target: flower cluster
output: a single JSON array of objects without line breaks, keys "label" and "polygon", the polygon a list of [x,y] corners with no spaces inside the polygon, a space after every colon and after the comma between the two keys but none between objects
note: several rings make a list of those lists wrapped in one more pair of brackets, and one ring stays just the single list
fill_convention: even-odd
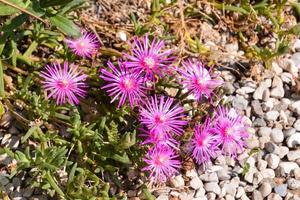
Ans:
[{"label": "flower cluster", "polygon": [[[188,119],[181,101],[161,94],[156,94],[146,85],[150,81],[154,86],[158,78],[163,78],[170,75],[170,71],[175,68],[171,65],[175,62],[174,50],[166,50],[164,42],[155,38],[150,42],[149,35],[139,38],[134,38],[129,53],[124,53],[123,59],[119,60],[116,64],[108,61],[107,68],[101,68],[100,78],[105,82],[101,89],[105,90],[111,98],[111,102],[118,101],[118,107],[122,107],[129,102],[130,108],[139,107],[139,119],[145,140],[140,144],[149,146],[149,150],[143,159],[147,165],[143,170],[149,172],[152,182],[163,182],[177,173],[180,167],[180,161],[178,153],[180,149],[180,142],[179,138],[183,135],[185,127],[189,124]],[[236,157],[245,147],[245,140],[248,136],[248,127],[243,118],[234,110],[219,106],[211,117],[207,117],[203,124],[197,123],[194,128],[194,135],[189,143],[189,152],[197,164],[207,164],[212,159],[221,154]],[[78,67],[65,62],[63,68],[58,64],[47,66],[45,71],[41,73],[45,90],[49,92],[48,97],[56,99],[57,104],[69,103],[74,105],[79,103],[78,97],[84,97],[86,93],[86,85],[83,81],[87,78]],[[182,86],[182,90],[186,90],[195,97],[197,102],[205,98],[211,103],[216,88],[222,85],[223,81],[218,79],[216,75],[199,61],[187,60],[175,71],[178,84]],[[82,57],[90,57],[97,51],[98,41],[94,35],[84,32],[82,37],[75,39],[67,39],[66,43],[75,54]]]}]

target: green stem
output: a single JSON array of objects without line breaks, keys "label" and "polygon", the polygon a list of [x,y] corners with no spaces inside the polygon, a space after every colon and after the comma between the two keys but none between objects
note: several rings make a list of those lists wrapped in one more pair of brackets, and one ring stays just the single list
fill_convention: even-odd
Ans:
[{"label": "green stem", "polygon": [[5,96],[4,83],[3,74],[4,74],[3,71],[3,67],[1,59],[0,61],[0,97],[4,98]]}]

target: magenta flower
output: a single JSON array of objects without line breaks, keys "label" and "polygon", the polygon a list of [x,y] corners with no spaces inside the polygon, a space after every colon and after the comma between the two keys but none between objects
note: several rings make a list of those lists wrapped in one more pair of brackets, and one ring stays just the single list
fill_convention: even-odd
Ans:
[{"label": "magenta flower", "polygon": [[96,52],[99,47],[99,42],[97,38],[94,34],[90,33],[84,31],[83,33],[82,31],[82,36],[78,38],[74,39],[65,39],[65,41],[71,50],[77,55],[83,57],[92,57],[92,55],[96,53]]},{"label": "magenta flower", "polygon": [[145,125],[149,130],[158,133],[174,133],[177,135],[181,135],[183,131],[183,126],[187,125],[187,121],[183,120],[184,115],[184,111],[183,107],[182,107],[177,104],[172,107],[173,102],[173,98],[167,98],[165,102],[165,96],[161,96],[159,102],[156,96],[153,97],[141,108],[140,115],[140,119],[141,123]]},{"label": "magenta flower", "polygon": [[142,129],[140,130],[144,133],[140,135],[147,138],[141,144],[143,145],[148,144],[152,144],[155,146],[164,146],[179,150],[178,149],[178,147],[179,143],[173,138],[172,138],[171,134],[167,133],[158,132],[154,130],[152,131],[150,131]]},{"label": "magenta flower", "polygon": [[174,62],[175,57],[170,55],[174,52],[171,49],[167,50],[162,50],[165,46],[164,41],[158,41],[155,37],[152,42],[150,42],[147,34],[141,38],[134,38],[132,46],[131,55],[124,54],[128,61],[125,62],[125,64],[128,68],[132,68],[135,72],[143,72],[146,78],[153,81],[155,78],[155,74],[161,77],[163,76],[163,72],[167,70],[168,66]]},{"label": "magenta flower", "polygon": [[108,65],[108,67],[113,71],[111,72],[110,72],[105,69],[101,69],[102,73],[100,77],[107,82],[109,83],[101,88],[104,89],[109,93],[109,96],[113,97],[111,101],[112,102],[116,100],[118,98],[120,98],[118,105],[118,107],[122,106],[125,102],[127,98],[128,99],[131,107],[135,105],[140,101],[142,96],[145,96],[145,87],[143,86],[144,82],[137,72],[131,72],[120,62],[118,62],[119,66],[118,70],[109,60]]},{"label": "magenta flower", "polygon": [[214,130],[215,132],[218,136],[217,141],[221,148],[221,151],[226,155],[228,155],[232,157],[236,157],[238,153],[242,151],[246,145],[246,141],[249,136],[248,131],[249,125],[245,123],[245,122],[242,116],[238,115],[234,109],[228,109],[223,107],[219,107],[216,114],[215,119],[215,125]]},{"label": "magenta flower", "polygon": [[200,126],[201,125],[196,125],[194,129],[194,138],[191,140],[190,147],[192,153],[192,157],[195,159],[198,164],[204,164],[208,163],[211,159],[212,158],[216,156],[219,150],[218,146],[217,135],[213,133],[213,131],[211,127],[211,119],[207,118],[204,124]]},{"label": "magenta flower", "polygon": [[88,86],[84,82],[88,75],[82,74],[82,70],[78,70],[78,66],[72,64],[69,66],[68,62],[64,62],[63,68],[59,63],[53,64],[53,66],[48,66],[47,64],[45,71],[42,71],[40,76],[44,78],[44,81],[42,81],[44,90],[47,92],[49,91],[48,98],[56,99],[56,102],[58,105],[66,103],[68,101],[71,105],[79,103],[78,97],[84,97],[86,93],[85,88]]},{"label": "magenta flower", "polygon": [[148,166],[145,167],[141,170],[150,172],[150,179],[154,182],[160,182],[158,183],[166,182],[167,179],[175,175],[180,167],[180,161],[178,160],[178,156],[176,155],[175,154],[173,150],[164,146],[157,146],[151,149],[150,149],[146,156],[144,160]]},{"label": "magenta flower", "polygon": [[205,68],[201,62],[192,62],[192,60],[188,60],[188,61],[183,63],[183,65],[184,69],[180,69],[178,70],[181,75],[182,79],[182,83],[186,89],[187,89],[193,93],[197,101],[201,100],[202,96],[204,96],[209,99],[210,99],[213,93],[213,90],[219,86],[224,82],[222,81],[217,79],[216,80],[214,75],[210,75],[210,71],[206,70]]}]

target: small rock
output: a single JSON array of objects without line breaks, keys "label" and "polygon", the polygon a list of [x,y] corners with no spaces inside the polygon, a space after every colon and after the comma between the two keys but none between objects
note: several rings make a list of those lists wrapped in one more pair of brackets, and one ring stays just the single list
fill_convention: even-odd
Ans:
[{"label": "small rock", "polygon": [[137,195],[137,191],[133,190],[128,190],[127,194],[129,198],[130,197],[136,197]]},{"label": "small rock", "polygon": [[282,185],[275,186],[274,190],[276,193],[277,194],[281,196],[282,197],[286,196],[287,192],[287,184],[280,184]]},{"label": "small rock", "polygon": [[197,171],[194,169],[186,171],[185,176],[192,178],[198,176]]},{"label": "small rock", "polygon": [[269,88],[269,86],[270,88],[272,83],[271,79],[267,79],[263,81],[262,81],[259,86],[255,91],[253,95],[253,98],[257,100],[258,99],[260,99],[261,101],[263,94],[263,92]]},{"label": "small rock", "polygon": [[257,168],[260,172],[261,171],[267,168],[267,161],[261,159],[257,161]]},{"label": "small rock", "polygon": [[229,195],[235,196],[236,192],[236,188],[237,188],[234,184],[230,183],[226,183],[228,184],[224,184],[223,188],[225,189],[226,193],[227,194],[231,194]]},{"label": "small rock", "polygon": [[240,197],[241,199],[241,195],[242,197],[245,193],[245,191],[243,187],[239,186],[237,189],[237,192],[235,197],[239,199]]},{"label": "small rock", "polygon": [[270,183],[266,182],[262,183],[262,184],[259,189],[259,190],[261,193],[263,197],[267,197],[272,191],[272,187]]},{"label": "small rock", "polygon": [[260,191],[256,190],[254,190],[252,194],[252,200],[263,200],[263,197]]},{"label": "small rock", "polygon": [[274,110],[267,112],[266,115],[266,119],[269,121],[276,121],[279,116],[279,112]]},{"label": "small rock", "polygon": [[245,181],[249,182],[247,183],[252,183],[253,181],[254,174],[256,171],[252,168],[250,167],[249,171],[246,173],[244,177]]},{"label": "small rock", "polygon": [[278,167],[280,160],[279,156],[276,155],[272,153],[271,153],[267,155],[266,156],[265,160],[268,162],[268,166],[272,169],[276,169]]},{"label": "small rock", "polygon": [[282,199],[279,194],[272,193],[268,196],[267,200],[282,200]]},{"label": "small rock", "polygon": [[300,180],[300,168],[297,168],[293,170],[293,174],[296,179],[299,180]]},{"label": "small rock", "polygon": [[272,129],[268,127],[261,127],[258,132],[258,134],[260,137],[269,136],[271,135]]},{"label": "small rock", "polygon": [[246,109],[248,105],[248,101],[244,98],[241,96],[235,96],[232,101],[232,103],[233,107],[238,109],[240,110],[244,110]]},{"label": "small rock", "polygon": [[297,131],[300,131],[300,119],[296,120],[293,126]]},{"label": "small rock", "polygon": [[265,148],[267,152],[272,153],[274,152],[276,147],[278,147],[273,143],[269,142],[265,144]]},{"label": "small rock", "polygon": [[176,176],[170,180],[171,186],[176,188],[179,187],[184,187],[185,183],[184,182],[184,178],[183,180],[182,175],[177,175],[179,176]]},{"label": "small rock", "polygon": [[127,41],[127,36],[125,32],[123,31],[118,31],[116,35],[117,37],[123,41]]},{"label": "small rock", "polygon": [[7,185],[10,181],[8,181],[10,180],[1,174],[0,175],[0,184],[3,186]]},{"label": "small rock", "polygon": [[228,169],[228,167],[225,167],[221,170],[217,171],[217,175],[219,179],[219,180],[223,181],[224,180],[229,180],[231,178],[230,173]]},{"label": "small rock", "polygon": [[263,170],[262,169],[261,173],[263,176],[263,178],[272,178],[270,179],[275,178],[275,173],[273,169],[267,168]]},{"label": "small rock", "polygon": [[300,145],[300,133],[298,133],[300,132],[296,133],[287,138],[286,143],[287,141],[287,145],[289,148],[293,148]]},{"label": "small rock", "polygon": [[284,135],[285,139],[286,138],[296,133],[296,129],[294,128],[289,128],[283,131]]},{"label": "small rock", "polygon": [[290,73],[285,72],[281,74],[281,78],[284,83],[288,83],[288,84],[293,82],[293,75]]},{"label": "small rock", "polygon": [[261,104],[258,100],[253,100],[252,102],[251,100],[251,105],[253,109],[254,114],[256,114],[258,116],[263,116],[264,113],[262,109]]},{"label": "small rock", "polygon": [[208,194],[206,195],[208,200],[215,200],[216,198],[216,194],[211,192],[208,192],[210,193],[206,193]]},{"label": "small rock", "polygon": [[235,200],[234,196],[228,194],[225,196],[225,200]]},{"label": "small rock", "polygon": [[214,173],[207,173],[200,175],[200,179],[203,181],[208,182],[218,182],[218,177],[216,172],[212,172]]},{"label": "small rock", "polygon": [[258,138],[254,135],[251,135],[247,140],[247,146],[249,149],[253,149],[254,148],[259,147],[259,142]]},{"label": "small rock", "polygon": [[195,196],[196,197],[204,197],[205,196],[205,192],[206,192],[204,188],[202,187],[201,187],[196,191]]},{"label": "small rock", "polygon": [[294,161],[298,159],[300,159],[300,150],[297,150],[293,151],[289,151],[289,153],[287,155],[288,160],[290,161]]},{"label": "small rock", "polygon": [[293,178],[289,178],[287,182],[288,188],[292,190],[298,190],[298,188],[300,192],[300,180],[297,180]]},{"label": "small rock", "polygon": [[271,139],[274,141],[272,142],[279,143],[283,142],[284,138],[284,135],[281,129],[277,128],[274,128],[273,130],[272,128]]},{"label": "small rock", "polygon": [[200,181],[199,176],[198,178],[197,176],[193,178],[190,182],[190,186],[195,190],[196,190],[203,186],[203,184],[201,180]]},{"label": "small rock", "polygon": [[296,163],[292,162],[281,162],[279,165],[279,166],[281,169],[283,173],[288,174],[293,170],[299,168],[299,167]]},{"label": "small rock", "polygon": [[298,69],[300,66],[300,53],[296,52],[298,53],[293,54],[291,58],[291,59],[295,64],[295,65]]},{"label": "small rock", "polygon": [[285,146],[281,146],[276,148],[275,149],[274,153],[276,154],[281,158],[282,158],[288,154],[289,150],[289,148]]},{"label": "small rock", "polygon": [[296,114],[300,115],[300,100],[296,101],[291,104],[290,103],[289,109],[293,112],[298,113]]},{"label": "small rock", "polygon": [[256,185],[260,184],[260,183],[263,179],[264,178],[262,174],[260,173],[262,172],[256,172],[255,174],[254,172],[253,180],[253,184]]},{"label": "small rock", "polygon": [[212,192],[218,195],[219,194],[221,193],[221,190],[218,184],[218,182],[208,182],[210,183],[205,183],[204,187],[207,192]]},{"label": "small rock", "polygon": [[[280,98],[284,97],[284,89],[282,85],[281,86],[278,86],[272,89],[271,90],[270,95],[275,98]],[[282,84],[282,80],[281,83]]]},{"label": "small rock", "polygon": [[158,200],[169,200],[169,199],[168,195],[163,194],[159,196],[155,199]]}]

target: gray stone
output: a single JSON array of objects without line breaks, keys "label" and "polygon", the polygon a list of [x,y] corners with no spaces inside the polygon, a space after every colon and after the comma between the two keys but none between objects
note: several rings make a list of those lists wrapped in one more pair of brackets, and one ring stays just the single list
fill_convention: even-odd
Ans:
[{"label": "gray stone", "polygon": [[218,182],[218,177],[216,172],[212,172],[214,173],[207,173],[200,175],[200,179],[203,181],[210,182]]},{"label": "gray stone", "polygon": [[271,193],[267,198],[267,200],[282,200],[282,198],[279,194]]},{"label": "gray stone", "polygon": [[265,120],[262,118],[256,118],[253,123],[253,127],[263,127],[267,125]]},{"label": "gray stone", "polygon": [[190,177],[188,178],[192,178],[198,176],[198,174],[196,170],[194,169],[186,171],[185,176]]},{"label": "gray stone", "polygon": [[272,153],[275,151],[276,145],[273,143],[269,142],[265,144],[265,148],[267,152]]},{"label": "gray stone", "polygon": [[262,109],[261,104],[258,100],[253,100],[252,102],[251,100],[251,104],[254,114],[256,114],[258,116],[263,116],[264,113]]},{"label": "gray stone", "polygon": [[244,110],[246,109],[248,105],[248,101],[244,98],[241,96],[235,96],[232,101],[232,103],[233,107],[238,109],[240,110]]},{"label": "gray stone", "polygon": [[296,120],[293,126],[297,131],[300,131],[300,119]]},{"label": "gray stone", "polygon": [[195,190],[196,190],[203,186],[203,184],[201,180],[200,181],[199,177],[195,176],[197,177],[192,178],[190,182],[190,186]]},{"label": "gray stone", "polygon": [[284,138],[284,135],[281,129],[277,128],[273,128],[275,129],[272,129],[271,137],[272,141],[276,143],[280,143],[283,142]]},{"label": "gray stone", "polygon": [[300,150],[297,150],[293,151],[289,151],[289,153],[287,155],[288,160],[290,161],[294,161],[298,159],[300,159]]},{"label": "gray stone", "polygon": [[286,138],[296,133],[296,129],[294,128],[289,128],[283,131],[284,135],[285,139]]},{"label": "gray stone", "polygon": [[299,167],[296,163],[292,162],[280,162],[279,166],[280,168],[282,173],[288,174],[293,170],[299,168]]},{"label": "gray stone", "polygon": [[10,182],[8,178],[1,174],[0,175],[0,183],[3,187],[4,186],[6,185]]},{"label": "gray stone", "polygon": [[300,115],[300,100],[296,101],[291,104],[290,103],[289,109],[293,112],[298,113],[296,114]]},{"label": "gray stone", "polygon": [[257,161],[257,168],[259,171],[263,170],[267,168],[267,161],[260,159]]},{"label": "gray stone", "polygon": [[294,53],[291,58],[292,61],[294,62],[296,67],[299,68],[300,66],[300,53],[296,52],[298,53]]},{"label": "gray stone", "polygon": [[281,197],[285,197],[287,193],[287,184],[283,184],[275,186],[274,190],[276,193],[277,194],[281,196]]},{"label": "gray stone", "polygon": [[300,192],[300,180],[297,180],[293,178],[289,178],[287,182],[288,188],[292,190],[299,190]]},{"label": "gray stone", "polygon": [[262,183],[259,189],[259,190],[261,193],[263,197],[267,197],[272,191],[272,187],[270,183],[266,182],[265,182],[263,183]]},{"label": "gray stone", "polygon": [[296,147],[300,145],[300,133],[298,132],[294,134],[287,138],[286,142],[288,147],[291,148],[292,148]]},{"label": "gray stone", "polygon": [[252,194],[252,200],[263,200],[263,197],[260,191],[256,190],[254,190]]},{"label": "gray stone", "polygon": [[204,187],[207,192],[212,192],[218,195],[219,194],[221,193],[221,190],[218,184],[218,182],[208,182],[210,183],[206,183],[205,182]]},{"label": "gray stone", "polygon": [[226,183],[228,184],[224,184],[223,188],[225,189],[226,193],[227,194],[231,194],[229,195],[235,196],[237,187],[236,186],[235,184],[231,183]]},{"label": "gray stone", "polygon": [[246,86],[239,88],[236,92],[239,94],[243,95],[246,94],[253,93],[255,90],[255,88]]},{"label": "gray stone", "polygon": [[261,127],[258,132],[258,135],[261,137],[266,136],[270,136],[272,131],[272,129],[268,127]]},{"label": "gray stone", "polygon": [[217,175],[219,179],[219,180],[223,181],[224,180],[229,180],[231,178],[230,173],[228,169],[228,167],[225,167],[221,170],[217,171]]},{"label": "gray stone", "polygon": [[279,116],[279,112],[274,110],[267,112],[265,118],[269,121],[276,121]]}]

